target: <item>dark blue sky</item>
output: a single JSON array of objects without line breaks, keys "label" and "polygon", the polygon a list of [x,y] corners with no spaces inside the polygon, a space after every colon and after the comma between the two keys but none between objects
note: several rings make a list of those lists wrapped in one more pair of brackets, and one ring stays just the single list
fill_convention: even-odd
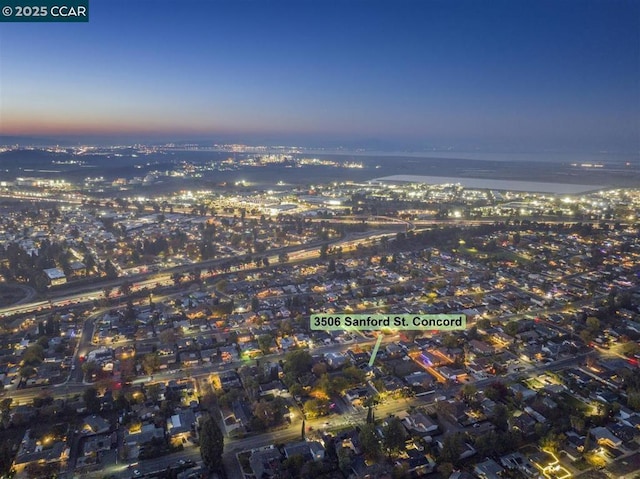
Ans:
[{"label": "dark blue sky", "polygon": [[117,136],[154,138],[310,144],[374,144],[413,148],[432,146],[503,151],[562,150],[637,152],[640,146],[640,2],[611,0],[597,1],[478,1],[284,1],[91,0],[89,24],[3,24],[0,28],[0,134]]}]

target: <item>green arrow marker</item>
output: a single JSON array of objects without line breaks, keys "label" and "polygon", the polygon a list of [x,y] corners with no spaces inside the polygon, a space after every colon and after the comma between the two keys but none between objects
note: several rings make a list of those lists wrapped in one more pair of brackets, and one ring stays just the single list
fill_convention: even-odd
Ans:
[{"label": "green arrow marker", "polygon": [[375,361],[376,356],[379,348],[381,344],[383,338],[383,334],[380,332],[376,343],[372,352],[371,357],[369,362],[369,366],[372,367]]}]

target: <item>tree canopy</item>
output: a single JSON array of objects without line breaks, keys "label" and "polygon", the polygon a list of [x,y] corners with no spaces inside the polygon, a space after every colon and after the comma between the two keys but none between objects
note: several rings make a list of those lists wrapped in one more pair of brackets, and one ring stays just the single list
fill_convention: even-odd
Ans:
[{"label": "tree canopy", "polygon": [[222,455],[224,447],[224,439],[221,430],[211,416],[207,416],[202,422],[200,432],[200,448],[201,456],[206,467],[212,470],[218,470],[222,469]]},{"label": "tree canopy", "polygon": [[360,427],[359,437],[363,452],[368,459],[375,460],[380,457],[381,450],[380,443],[373,424],[366,424]]},{"label": "tree canopy", "polygon": [[286,355],[283,369],[285,373],[292,373],[296,376],[299,376],[310,371],[311,369],[313,360],[310,354],[304,350],[297,350],[291,352]]},{"label": "tree canopy", "polygon": [[393,417],[387,421],[386,425],[383,429],[383,444],[389,455],[394,455],[403,450],[404,449],[406,434],[404,427],[399,418]]},{"label": "tree canopy", "polygon": [[84,391],[83,396],[87,410],[92,413],[100,411],[101,405],[100,400],[97,395],[97,390],[93,387],[89,387]]}]

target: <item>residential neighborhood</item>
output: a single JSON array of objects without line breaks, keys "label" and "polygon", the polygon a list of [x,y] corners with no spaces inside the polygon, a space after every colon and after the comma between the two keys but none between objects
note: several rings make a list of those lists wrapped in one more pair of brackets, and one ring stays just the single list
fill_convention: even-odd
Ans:
[{"label": "residential neighborhood", "polygon": [[[8,208],[2,220],[0,257],[6,301],[2,309],[0,372],[3,434],[8,438],[0,450],[0,467],[17,477],[295,478],[310,475],[331,478],[382,478],[631,477],[640,466],[640,311],[638,222],[628,220],[640,203],[636,189],[592,193],[565,201],[566,211],[545,211],[558,198],[506,192],[489,196],[465,188],[378,183],[315,187],[315,194],[341,201],[327,201],[321,214],[304,189],[270,199],[298,207],[274,212],[260,206],[260,190],[236,199],[208,196],[142,201],[85,198],[76,206]],[[316,314],[463,315],[467,322],[464,330],[313,328],[309,318]],[[458,200],[478,205],[457,218]],[[517,200],[524,211],[518,214],[504,205]],[[398,207],[409,194],[415,211]]]},{"label": "residential neighborhood", "polygon": [[5,0],[0,8],[0,479],[640,479],[640,0],[145,0]]}]

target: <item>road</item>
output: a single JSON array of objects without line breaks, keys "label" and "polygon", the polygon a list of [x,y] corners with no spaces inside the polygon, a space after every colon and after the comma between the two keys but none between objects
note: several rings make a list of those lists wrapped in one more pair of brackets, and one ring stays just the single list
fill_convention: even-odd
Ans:
[{"label": "road", "polygon": [[29,286],[22,284],[15,284],[15,283],[11,285],[21,289],[26,295],[14,304],[24,304],[28,303],[33,302],[37,295],[37,293],[35,289]]},{"label": "road", "polygon": [[[227,441],[225,459],[230,478],[242,477],[235,455],[237,452],[257,448],[276,443],[284,443],[300,438],[301,420],[297,419],[285,429],[241,439],[231,439]],[[67,397],[82,393],[87,386],[82,382],[82,372],[79,357],[85,356],[92,347],[91,343],[96,319],[105,313],[106,308],[93,313],[86,321],[73,360],[74,368],[66,383],[45,389],[57,397]],[[579,362],[591,352],[545,365],[534,366],[523,373],[513,373],[501,378],[491,378],[473,383],[479,390],[500,379],[512,380],[524,374],[528,375],[547,370],[555,371]],[[180,458],[199,460],[199,449],[195,447],[187,447],[182,453],[141,462],[136,468],[144,473],[165,469]],[[154,286],[161,279],[171,281],[171,274],[175,272],[185,272],[197,267],[206,267],[229,260],[224,259],[172,268],[161,273],[147,273],[139,276],[134,287]],[[325,422],[330,422],[329,428],[336,428],[344,425],[362,423],[366,418],[366,410],[358,410],[344,415],[306,421],[306,425],[316,430],[322,429]],[[406,400],[393,401],[377,406],[376,415],[380,418],[393,414],[398,414],[412,406],[429,404],[431,401],[419,397]],[[54,302],[48,303],[49,307],[76,301],[87,302],[102,296],[102,291],[107,284],[102,283],[99,290],[84,291],[60,297]],[[245,364],[242,360],[222,365],[207,365],[199,367],[191,372],[190,376],[196,378],[206,378],[213,372],[231,371]],[[357,238],[346,238],[334,244],[347,249],[363,243],[374,242],[384,237],[395,235],[395,233],[368,232]],[[11,396],[16,404],[30,403],[34,398],[42,393],[44,388],[30,388],[12,392]],[[289,262],[318,258],[318,245],[304,247],[293,252],[294,259]],[[353,342],[348,344],[333,344],[316,348],[311,352],[318,354],[348,350],[354,347]],[[185,377],[182,370],[162,372],[154,375],[154,381],[165,381]],[[121,464],[100,472],[102,476],[112,472],[120,477],[131,477],[131,470]],[[354,341],[359,345],[371,344],[376,340],[359,337]],[[274,265],[278,264],[277,253],[270,252],[270,263]],[[455,394],[462,385],[457,385],[446,390],[449,396]],[[276,360],[281,359],[285,354],[274,354],[263,358]],[[523,316],[521,313],[502,317],[501,319],[516,319]],[[114,286],[134,277],[115,279]],[[42,303],[31,303],[17,307],[32,308]],[[548,313],[558,308],[539,308],[544,312]],[[6,313],[9,308],[2,308],[0,313]],[[576,306],[583,302],[579,301],[571,305]],[[386,342],[390,341],[393,337],[387,337]],[[142,382],[147,379],[140,379],[135,382]],[[533,314],[532,310],[524,314]]]},{"label": "road", "polygon": [[[225,447],[224,462],[227,469],[229,479],[244,478],[235,455],[239,452],[259,448],[273,444],[295,441],[301,437],[301,418],[297,418],[287,427],[280,430],[238,439],[225,439]],[[554,362],[547,365],[536,365],[521,373],[512,373],[504,377],[490,378],[473,383],[479,390],[498,380],[515,380],[523,375],[533,375],[547,371],[557,371],[580,362],[593,351]],[[346,414],[306,420],[306,426],[313,429],[312,433],[325,429],[331,430],[347,425],[361,424],[366,421],[366,409],[358,409]],[[183,452],[150,460],[141,461],[135,468],[145,474],[165,469],[180,459],[200,460],[199,448],[189,445]],[[425,397],[394,400],[376,406],[376,417],[380,418],[399,414],[413,406],[422,406],[432,404],[435,394]],[[82,393],[86,387],[82,382],[82,374],[78,367],[67,383],[49,389],[56,397],[69,396]],[[353,348],[355,344],[362,345],[374,344],[375,339],[357,337],[353,342],[342,344],[335,344],[318,347],[313,350],[313,354],[323,354],[331,352],[343,352]],[[197,373],[192,371],[191,377],[199,379],[206,378],[213,372],[232,371],[244,364],[242,360],[223,365],[208,365],[197,368]],[[131,477],[132,469],[126,464],[113,464],[93,477],[102,477],[108,473],[121,478]],[[16,402],[22,403],[29,402],[43,391],[41,387],[16,391],[12,396]],[[90,344],[93,330],[93,323],[104,311],[95,313],[87,320],[80,343],[84,345]],[[154,375],[154,381],[164,381],[185,377],[182,370],[164,372]],[[463,385],[459,384],[451,387],[445,391],[447,397],[453,397]],[[264,357],[266,359],[280,360],[284,354],[275,354]],[[386,336],[385,343],[398,338],[391,336]],[[135,382],[147,382],[149,378],[141,378]]]},{"label": "road", "polygon": [[[240,452],[276,444],[299,440],[301,436],[301,420],[297,419],[285,429],[275,432],[258,435],[240,439],[226,439],[224,461],[229,479],[244,479],[236,454]],[[314,429],[306,437],[312,436],[314,431],[338,429],[346,425],[362,424],[366,422],[367,409],[361,408],[354,412],[340,416],[332,416],[315,419],[307,419],[305,425]],[[388,401],[375,407],[376,418],[381,419],[394,415],[399,415],[412,407],[426,406],[435,404],[433,400],[438,394],[433,395]],[[536,365],[527,372],[532,375],[546,371],[556,371],[581,362],[591,352],[564,359],[548,365]],[[486,379],[473,383],[479,390],[498,380],[515,380],[523,373],[514,373],[507,376]],[[445,392],[448,397],[454,397],[463,386],[462,384],[457,384]],[[330,424],[325,427],[326,422]]]},{"label": "road", "polygon": [[[92,304],[95,300],[104,298],[104,289],[116,289],[126,281],[132,283],[132,292],[145,288],[152,289],[158,285],[167,286],[173,284],[173,274],[178,273],[185,274],[197,268],[203,270],[202,278],[208,277],[204,272],[227,263],[234,258],[226,257],[217,259],[198,262],[190,264],[166,268],[159,272],[149,272],[108,280],[102,280],[98,279],[87,284],[66,287],[60,290],[49,292],[49,299],[8,306],[0,309],[0,319],[16,315],[45,311],[56,308]],[[279,255],[284,252],[289,255],[288,264],[320,258],[320,246],[327,244],[337,247],[341,247],[345,252],[353,249],[358,245],[365,245],[374,243],[385,237],[394,237],[396,232],[381,233],[380,231],[373,230],[365,233],[349,234],[344,238],[327,241],[319,241],[309,244],[275,249],[270,251],[266,254],[269,264],[268,268],[279,264]],[[259,270],[266,267],[238,268],[230,272]],[[110,297],[117,297],[119,293],[115,290]]]},{"label": "road", "polygon": [[[92,314],[87,320],[75,354],[73,363],[75,367],[67,382],[53,386],[33,387],[12,391],[11,396],[14,400],[13,404],[25,404],[30,402],[45,391],[51,392],[55,398],[72,397],[83,392],[87,386],[83,381],[83,375],[79,358],[80,355],[85,355],[92,349],[96,349],[91,344],[95,320],[104,314],[106,309]],[[247,363],[243,359],[223,364],[205,364],[191,370],[189,376],[195,378],[205,378],[214,373],[221,373],[227,371],[234,371]],[[313,354],[324,354],[334,352],[345,352],[351,349],[356,345],[361,346],[373,344],[375,339],[357,336],[351,343],[323,345],[310,350]],[[161,371],[153,375],[153,382],[184,378],[185,374],[183,369]],[[260,357],[261,361],[268,360],[277,361],[284,358],[287,353],[281,352]],[[150,382],[148,375],[134,380],[134,384]],[[387,336],[385,342],[397,340],[396,336]]]}]

